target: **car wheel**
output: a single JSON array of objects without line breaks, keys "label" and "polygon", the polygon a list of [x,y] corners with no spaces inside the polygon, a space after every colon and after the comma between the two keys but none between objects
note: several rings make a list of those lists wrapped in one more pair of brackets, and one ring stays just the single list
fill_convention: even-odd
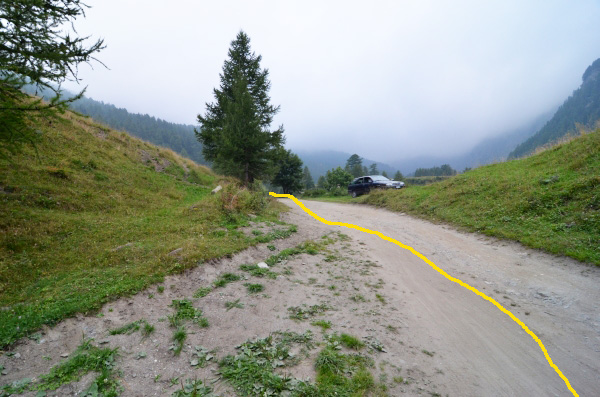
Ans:
[{"label": "car wheel", "polygon": [[356,191],[353,191],[351,194],[353,198],[356,198],[358,196]]}]

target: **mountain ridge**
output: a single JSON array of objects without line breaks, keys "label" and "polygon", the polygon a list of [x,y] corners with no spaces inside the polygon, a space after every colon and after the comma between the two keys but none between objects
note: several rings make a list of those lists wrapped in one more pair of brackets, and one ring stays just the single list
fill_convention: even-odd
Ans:
[{"label": "mountain ridge", "polygon": [[582,83],[564,102],[557,110],[551,119],[538,131],[532,136],[518,145],[508,156],[509,159],[526,156],[532,153],[538,148],[558,141],[565,136],[576,133],[582,127],[589,129],[593,129],[600,118],[600,58],[596,60],[587,68],[582,76]]}]

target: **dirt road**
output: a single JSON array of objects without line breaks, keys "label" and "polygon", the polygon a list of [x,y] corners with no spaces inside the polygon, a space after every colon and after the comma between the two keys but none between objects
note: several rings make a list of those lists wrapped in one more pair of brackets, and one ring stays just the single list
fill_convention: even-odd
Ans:
[{"label": "dirt road", "polygon": [[[540,253],[517,244],[459,232],[448,227],[433,224],[401,214],[364,206],[305,201],[306,206],[320,216],[330,221],[347,222],[380,232],[413,247],[451,275],[464,281],[496,300],[520,319],[542,340],[554,362],[581,396],[600,396],[600,295],[600,269],[571,260]],[[364,242],[368,248],[365,255],[382,266],[377,272],[393,290],[389,292],[399,301],[397,315],[406,326],[402,333],[410,344],[433,352],[437,376],[432,377],[439,391],[452,395],[471,396],[564,396],[571,395],[564,382],[549,365],[537,343],[512,320],[488,302],[455,283],[450,282],[413,254],[375,236],[346,228],[342,231],[351,236],[354,242]],[[282,200],[293,208],[289,220],[303,228],[342,229],[320,225],[289,200]],[[416,367],[422,366],[423,357],[419,357]]]},{"label": "dirt road", "polygon": [[[537,344],[512,320],[488,302],[455,283],[450,282],[413,254],[379,238],[351,229],[327,226],[312,218],[289,200],[283,200],[291,209],[282,219],[297,226],[297,234],[248,249],[229,258],[207,262],[180,275],[166,277],[164,282],[134,296],[107,303],[99,313],[69,319],[22,340],[0,355],[0,392],[19,389],[26,396],[35,396],[45,373],[76,358],[84,339],[99,348],[111,348],[118,353],[109,366],[122,396],[182,395],[184,382],[203,381],[217,396],[260,395],[268,387],[257,380],[250,391],[237,390],[222,374],[218,361],[227,356],[239,353],[238,344],[283,332],[310,335],[311,342],[296,348],[296,359],[275,370],[286,379],[305,380],[315,385],[317,356],[339,335],[348,334],[362,341],[364,348],[337,347],[346,355],[360,354],[369,363],[374,382],[373,395],[472,396],[571,396],[567,386],[549,365]],[[555,363],[581,396],[598,396],[600,388],[600,315],[596,305],[600,300],[600,269],[567,259],[550,256],[514,244],[465,233],[373,207],[305,201],[308,207],[327,220],[350,223],[373,229],[415,248],[443,269],[497,300],[525,323],[542,340]],[[83,377],[61,378],[59,389],[47,391],[47,396],[80,396],[95,385],[97,374],[87,373]],[[201,312],[208,324],[188,320],[175,328],[171,322],[182,299]],[[286,226],[256,221],[242,231],[248,235],[261,235]],[[270,261],[269,277],[247,270],[263,261]],[[175,336],[182,326],[185,331],[180,354],[175,354]],[[147,334],[128,327],[137,324],[152,326]],[[286,256],[287,248],[314,247]]]}]

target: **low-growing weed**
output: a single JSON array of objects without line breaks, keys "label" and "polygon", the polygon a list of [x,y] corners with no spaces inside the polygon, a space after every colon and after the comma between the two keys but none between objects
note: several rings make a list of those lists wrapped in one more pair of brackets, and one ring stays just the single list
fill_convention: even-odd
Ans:
[{"label": "low-growing weed", "polygon": [[348,334],[342,333],[339,337],[340,342],[346,347],[354,350],[358,350],[362,349],[365,345],[364,343],[357,338],[353,336]]},{"label": "low-growing weed", "polygon": [[311,322],[311,325],[320,327],[324,330],[329,329],[331,328],[332,324],[330,321],[326,320],[318,320]]},{"label": "low-growing weed", "polygon": [[278,274],[274,272],[267,268],[261,268],[256,265],[257,264],[252,265],[244,264],[245,265],[240,265],[240,269],[249,273],[253,276],[262,278],[266,277],[272,279],[276,279]]},{"label": "low-growing weed", "polygon": [[354,301],[355,302],[366,302],[366,298],[362,295],[359,294],[352,296],[350,299]]},{"label": "low-growing weed", "polygon": [[201,298],[207,296],[212,290],[212,288],[210,287],[199,287],[193,295],[194,298]]},{"label": "low-growing weed", "polygon": [[155,330],[155,329],[154,325],[152,325],[146,322],[145,321],[141,331],[143,336],[146,337],[147,337],[152,334]]},{"label": "low-growing weed", "polygon": [[386,395],[385,391],[379,386],[375,384],[374,378],[367,368],[373,366],[372,360],[364,356],[358,355],[349,355],[343,354],[328,346],[321,351],[316,359],[315,366],[317,372],[316,387],[318,391],[318,395],[326,395],[363,396],[375,392],[375,395]]},{"label": "low-growing weed", "polygon": [[275,369],[294,365],[299,358],[290,351],[293,345],[299,345],[306,350],[312,348],[312,334],[308,331],[303,334],[288,332],[276,332],[265,338],[246,342],[237,347],[238,355],[225,357],[219,364],[222,376],[230,382],[241,395],[299,395],[315,395],[313,386],[306,382],[286,376],[280,375]]},{"label": "low-growing weed", "polygon": [[334,334],[324,335],[329,347],[335,350],[340,350],[342,346],[355,350],[359,350],[363,348],[365,344],[357,338],[351,335],[343,333],[342,334],[332,333]]},{"label": "low-growing weed", "polygon": [[[252,232],[254,235],[253,242],[260,243],[267,243],[277,239],[281,239],[289,237],[293,233],[297,232],[297,227],[294,225],[289,225],[287,229],[275,229],[270,232],[265,234]],[[268,246],[270,250],[271,246]]]},{"label": "low-growing weed", "polygon": [[122,326],[113,330],[109,331],[110,336],[111,335],[130,334],[139,330],[140,330],[140,326],[141,320],[139,320]]},{"label": "low-growing weed", "polygon": [[321,304],[319,305],[314,305],[310,306],[302,305],[303,306],[288,307],[288,312],[290,312],[290,319],[298,320],[300,321],[308,319],[313,317],[326,311],[330,310],[330,307],[326,304]]},{"label": "low-growing weed", "polygon": [[62,385],[68,383],[79,380],[86,374],[90,372],[98,373],[98,375],[84,394],[89,395],[94,395],[115,396],[119,395],[122,389],[117,380],[117,376],[114,363],[117,355],[117,349],[111,349],[107,348],[101,349],[93,345],[90,340],[86,340],[78,348],[67,360],[52,368],[48,374],[40,376],[40,381],[34,388],[41,391],[51,390],[55,390]]},{"label": "low-growing weed", "polygon": [[202,311],[199,309],[194,308],[192,302],[188,300],[184,299],[185,300],[173,300],[170,306],[175,308],[176,312],[168,317],[171,327],[179,327],[184,320],[191,320],[199,325],[201,321],[204,317]]},{"label": "low-growing weed", "polygon": [[288,248],[281,251],[277,254],[275,254],[270,257],[265,261],[269,266],[273,266],[284,261],[289,259],[291,257],[301,254],[306,253],[311,255],[315,255],[324,250],[326,246],[335,242],[336,241],[327,236],[323,236],[322,241],[314,242],[316,241],[306,241],[292,248]]},{"label": "low-growing weed", "polygon": [[205,385],[201,380],[193,379],[195,380],[187,379],[184,384],[182,381],[181,388],[172,394],[173,397],[210,397],[214,396],[210,387]]},{"label": "low-growing weed", "polygon": [[180,354],[183,348],[184,343],[187,337],[187,331],[186,331],[184,326],[179,326],[173,335],[173,341],[176,343],[171,348],[176,356]]},{"label": "low-growing weed", "polygon": [[225,306],[227,310],[228,311],[233,308],[244,308],[244,304],[240,302],[240,298],[236,299],[238,300],[225,302]]},{"label": "low-growing weed", "polygon": [[263,291],[264,289],[264,285],[260,284],[256,284],[247,283],[243,284],[246,286],[248,292],[251,293],[258,293]]},{"label": "low-growing weed", "polygon": [[194,367],[199,367],[203,368],[206,364],[214,358],[213,352],[201,346],[194,346],[194,351],[191,356],[196,356],[190,361],[190,365]]},{"label": "low-growing weed", "polygon": [[212,284],[216,287],[224,287],[228,284],[239,280],[242,278],[238,275],[233,273],[224,273],[219,276],[219,279],[218,279]]},{"label": "low-growing weed", "polygon": [[420,350],[425,354],[432,357],[434,356],[434,352],[431,352],[425,349]]},{"label": "low-growing weed", "polygon": [[177,311],[173,314],[167,317],[172,328],[177,328],[173,335],[173,340],[175,343],[171,348],[174,352],[175,355],[180,355],[184,342],[187,337],[187,332],[183,324],[187,320],[191,320],[201,327],[208,327],[208,320],[203,315],[202,311],[193,307],[192,302],[184,299],[185,300],[173,300],[171,306]]}]

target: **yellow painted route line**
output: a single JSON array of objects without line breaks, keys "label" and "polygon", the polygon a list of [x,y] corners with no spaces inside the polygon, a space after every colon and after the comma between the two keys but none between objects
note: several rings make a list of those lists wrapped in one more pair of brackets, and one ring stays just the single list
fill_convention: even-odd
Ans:
[{"label": "yellow painted route line", "polygon": [[325,224],[335,226],[341,226],[361,231],[370,234],[376,235],[382,239],[398,245],[400,247],[409,251],[421,259],[438,272],[449,280],[456,283],[480,296],[491,303],[508,316],[525,330],[537,343],[542,351],[549,364],[557,373],[565,383],[567,387],[574,396],[578,397],[578,394],[571,385],[568,379],[562,372],[553,362],[541,340],[519,319],[495,300],[459,279],[452,277],[426,257],[411,247],[404,244],[379,232],[348,223],[336,222],[329,221],[319,216],[306,207],[306,206],[292,195],[286,194],[277,194],[270,191],[270,195],[277,198],[289,198],[307,213],[317,220]]}]

